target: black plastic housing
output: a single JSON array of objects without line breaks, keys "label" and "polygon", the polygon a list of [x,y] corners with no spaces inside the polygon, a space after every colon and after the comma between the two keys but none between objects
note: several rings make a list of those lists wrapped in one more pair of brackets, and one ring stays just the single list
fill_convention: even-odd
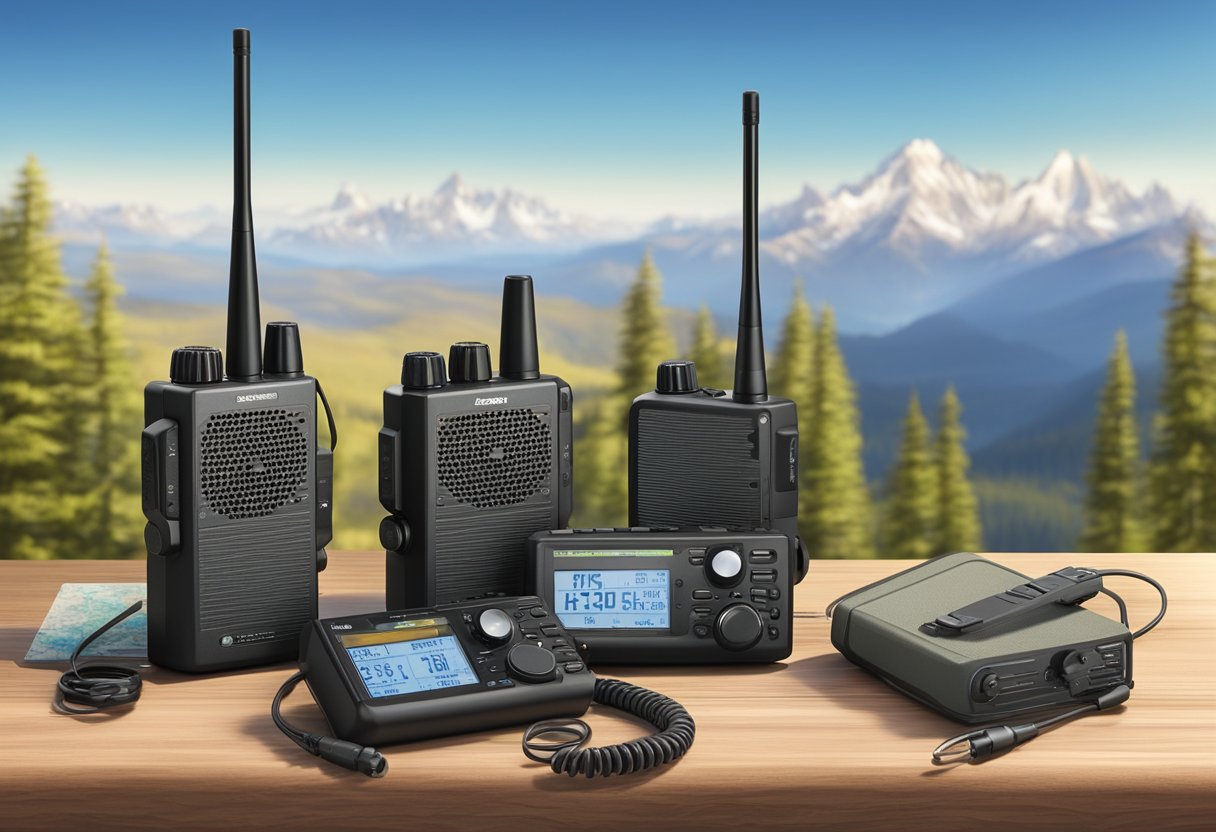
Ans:
[{"label": "black plastic housing", "polygon": [[[792,604],[795,564],[791,538],[783,533],[763,530],[731,531],[721,528],[662,530],[639,527],[612,529],[563,529],[538,533],[529,540],[528,590],[543,599],[560,622],[563,611],[556,599],[554,576],[555,570],[669,569],[670,629],[595,629],[563,624],[585,648],[586,659],[595,664],[701,664],[772,663],[786,658],[792,653]],[[758,640],[746,648],[732,647],[719,641],[719,625],[726,610],[742,606],[755,611],[762,625]],[[742,573],[733,585],[720,585],[708,571],[713,554],[724,547],[738,551],[743,562]],[[673,555],[623,554],[630,551],[673,550]],[[589,553],[573,557],[556,557],[554,553],[563,550]]]},{"label": "black plastic housing", "polygon": [[[573,650],[573,640],[536,597],[500,597],[485,600],[313,621],[305,630],[300,646],[300,668],[335,737],[365,745],[382,745],[490,729],[552,718],[581,716],[590,705],[596,679]],[[445,617],[477,676],[478,684],[378,698],[369,695],[340,638],[366,632],[381,632],[404,620]],[[506,655],[517,645],[537,645],[553,654],[557,664],[555,676],[550,681],[528,682],[510,672]],[[477,637],[472,622],[480,611],[494,608],[507,612],[513,622],[510,636],[503,644],[489,645]]]},{"label": "black plastic housing", "polygon": [[526,541],[536,531],[566,526],[573,507],[573,396],[570,386],[555,376],[541,375],[532,380],[512,380],[496,376],[482,383],[454,383],[431,389],[407,389],[395,384],[384,391],[384,425],[379,434],[379,495],[381,504],[408,532],[404,550],[386,552],[386,609],[412,608],[493,592],[517,595],[524,591]]},{"label": "black plastic housing", "polygon": [[[775,396],[754,404],[736,401],[723,391],[702,389],[688,394],[645,393],[634,400],[629,413],[629,523],[635,526],[712,526],[772,529],[787,534],[798,547],[798,426],[795,402]],[[805,556],[800,556],[795,580],[800,580],[805,570]]]},{"label": "black plastic housing", "polygon": [[143,502],[148,521],[148,658],[157,665],[190,673],[287,661],[298,653],[298,633],[317,613],[317,573],[328,539],[333,467],[329,448],[316,448],[316,381],[310,376],[292,379],[188,385],[157,381],[146,386],[143,446]]}]

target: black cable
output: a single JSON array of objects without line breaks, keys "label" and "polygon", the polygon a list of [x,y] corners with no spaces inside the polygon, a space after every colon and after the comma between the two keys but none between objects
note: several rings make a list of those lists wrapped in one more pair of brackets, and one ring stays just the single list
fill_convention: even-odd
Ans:
[{"label": "black cable", "polygon": [[[1161,606],[1157,615],[1146,625],[1132,634],[1132,639],[1134,640],[1146,634],[1158,625],[1166,613],[1168,604],[1168,598],[1165,590],[1159,582],[1145,574],[1129,570],[1111,569],[1113,570],[1094,570],[1102,577],[1113,576],[1131,577],[1140,580],[1149,584],[1157,590],[1161,599]],[[1123,615],[1123,624],[1127,624],[1125,607],[1120,604]]]},{"label": "black cable", "polygon": [[292,726],[281,716],[281,702],[305,677],[303,672],[297,672],[284,682],[276,693],[272,702],[271,715],[276,726],[295,743],[309,753],[346,768],[361,772],[373,778],[383,777],[388,769],[387,760],[374,748],[303,731]]},{"label": "black cable", "polygon": [[327,419],[330,436],[330,451],[335,450],[338,442],[338,436],[335,419],[332,410],[319,380],[314,378],[315,383],[318,396],[323,406]]},{"label": "black cable", "polygon": [[[583,774],[588,778],[627,774],[642,771],[677,760],[691,748],[695,735],[695,723],[686,709],[677,702],[659,693],[615,679],[596,679],[593,695],[594,702],[621,710],[645,720],[659,729],[658,733],[619,744],[596,748],[582,747],[592,734],[583,720],[548,720],[534,724],[524,733],[523,750],[528,759],[548,764],[555,773],[564,773],[571,777]],[[568,741],[542,744],[536,739],[542,735],[566,733],[573,738]]]},{"label": "black cable", "polygon": [[[77,661],[84,649],[109,630],[141,609],[143,600],[135,603],[96,630],[79,644],[70,656],[71,669],[63,674],[58,681],[55,708],[66,714],[92,714],[107,708],[130,705],[139,699],[142,688],[142,681],[139,673],[131,668],[117,665],[91,664],[79,668]],[[68,707],[68,703],[83,706],[78,708]]]}]

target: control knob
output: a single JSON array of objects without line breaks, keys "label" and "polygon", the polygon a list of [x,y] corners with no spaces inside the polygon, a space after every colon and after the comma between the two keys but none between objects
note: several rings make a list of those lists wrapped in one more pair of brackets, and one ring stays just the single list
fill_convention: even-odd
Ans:
[{"label": "control knob", "polygon": [[553,653],[546,649],[528,644],[517,644],[509,651],[506,661],[507,671],[512,677],[526,683],[541,683],[553,680],[557,675],[557,663]]},{"label": "control knob", "polygon": [[513,632],[513,623],[511,617],[499,608],[488,608],[477,613],[473,619],[473,628],[479,639],[491,646],[498,646],[509,641]]},{"label": "control knob", "polygon": [[719,645],[729,650],[740,651],[748,649],[759,641],[764,631],[764,626],[757,611],[747,604],[738,603],[726,607],[716,619],[714,627],[714,636]]},{"label": "control knob", "polygon": [[707,578],[714,584],[720,587],[727,587],[737,585],[742,578],[743,572],[743,558],[739,551],[726,545],[715,549],[711,549],[706,559]]},{"label": "control knob", "polygon": [[409,547],[411,536],[408,524],[403,520],[394,516],[388,516],[382,519],[379,528],[379,539],[382,546],[387,550],[393,552],[402,552]]}]

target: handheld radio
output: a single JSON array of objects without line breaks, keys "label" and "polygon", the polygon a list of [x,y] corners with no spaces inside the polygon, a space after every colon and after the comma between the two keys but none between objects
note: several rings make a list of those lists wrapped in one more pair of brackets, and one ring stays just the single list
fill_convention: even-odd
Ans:
[{"label": "handheld radio", "polygon": [[629,529],[565,529],[538,533],[529,540],[529,588],[548,603],[564,627],[576,637],[593,663],[666,664],[772,662],[787,658],[792,650],[792,604],[794,563],[790,538],[781,533],[761,530],[731,531],[721,528],[658,530],[637,527]]},{"label": "handheld radio", "polygon": [[492,592],[523,593],[525,541],[536,531],[565,526],[572,510],[572,391],[559,377],[540,374],[532,277],[511,275],[504,280],[499,373],[493,376],[488,346],[477,342],[459,342],[450,348],[448,366],[437,352],[411,352],[404,355],[401,383],[384,390],[384,425],[379,434],[379,498],[390,514],[380,524],[380,540],[386,551],[386,607],[392,609],[415,607]]},{"label": "handheld radio", "polygon": [[789,535],[797,552],[796,582],[805,575],[809,561],[798,534],[798,426],[795,402],[767,394],[759,283],[758,198],[758,149],[759,97],[754,91],[743,95],[744,153],[743,226],[743,260],[734,390],[726,391],[699,387],[693,361],[666,361],[658,366],[656,390],[635,398],[629,414],[629,513],[631,526],[717,526],[773,529]]},{"label": "handheld radio", "polygon": [[[316,447],[318,381],[304,373],[299,330],[294,322],[269,322],[263,357],[251,207],[249,108],[249,31],[234,31],[234,204],[227,332],[227,374],[220,350],[210,347],[183,347],[172,352],[169,381],[154,381],[145,388],[145,428],[142,435],[142,505],[147,519],[148,659],[159,665],[182,671],[207,671],[282,661],[297,655],[299,630],[317,615],[317,572],[325,567],[325,546],[332,537],[332,448]],[[328,417],[332,444],[337,442],[332,417]]]}]

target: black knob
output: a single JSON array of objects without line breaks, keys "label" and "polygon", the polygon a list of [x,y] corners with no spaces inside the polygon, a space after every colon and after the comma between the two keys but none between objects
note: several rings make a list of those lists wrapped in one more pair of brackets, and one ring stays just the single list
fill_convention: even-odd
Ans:
[{"label": "black knob", "polygon": [[408,548],[411,536],[408,524],[398,517],[390,516],[383,518],[379,527],[379,538],[382,546],[389,551],[400,552]]},{"label": "black knob", "polygon": [[739,551],[728,546],[712,547],[707,554],[705,566],[709,580],[716,585],[722,587],[734,586],[739,583],[743,575],[743,559]]},{"label": "black knob", "polygon": [[481,611],[474,616],[473,625],[474,631],[481,640],[489,645],[494,646],[503,644],[510,640],[514,629],[513,621],[510,616],[500,609],[490,608]]},{"label": "black knob", "polygon": [[483,382],[490,380],[492,374],[489,350],[485,343],[477,342],[457,342],[450,347],[448,362],[451,381],[455,383]]},{"label": "black knob", "polygon": [[988,673],[979,680],[975,690],[975,699],[982,702],[986,702],[994,700],[1000,691],[1000,680],[996,673]]},{"label": "black knob", "polygon": [[145,544],[149,555],[156,556],[168,554],[168,548],[163,536],[160,531],[155,525],[149,523],[145,526],[144,535]]},{"label": "black knob", "polygon": [[656,390],[662,394],[682,394],[696,392],[699,388],[697,381],[695,363],[687,360],[669,360],[659,364],[657,369]]},{"label": "black knob", "polygon": [[557,666],[555,657],[549,650],[528,644],[517,644],[509,651],[506,661],[507,670],[512,677],[527,683],[542,683],[555,679]]},{"label": "black knob", "polygon": [[727,607],[719,615],[714,624],[714,636],[718,643],[726,649],[737,651],[748,649],[759,641],[764,631],[764,626],[756,610],[745,604],[739,603]]},{"label": "black knob", "polygon": [[174,350],[171,357],[170,378],[172,382],[182,384],[208,384],[221,382],[223,378],[223,361],[220,349],[204,346],[188,346]]},{"label": "black knob", "polygon": [[302,376],[304,371],[301,343],[298,326],[295,322],[276,321],[267,323],[266,330],[263,363],[263,372],[267,375],[294,377]]},{"label": "black knob", "polygon": [[412,389],[427,389],[445,387],[447,380],[444,359],[438,352],[407,352],[403,359],[401,382],[404,387]]}]

